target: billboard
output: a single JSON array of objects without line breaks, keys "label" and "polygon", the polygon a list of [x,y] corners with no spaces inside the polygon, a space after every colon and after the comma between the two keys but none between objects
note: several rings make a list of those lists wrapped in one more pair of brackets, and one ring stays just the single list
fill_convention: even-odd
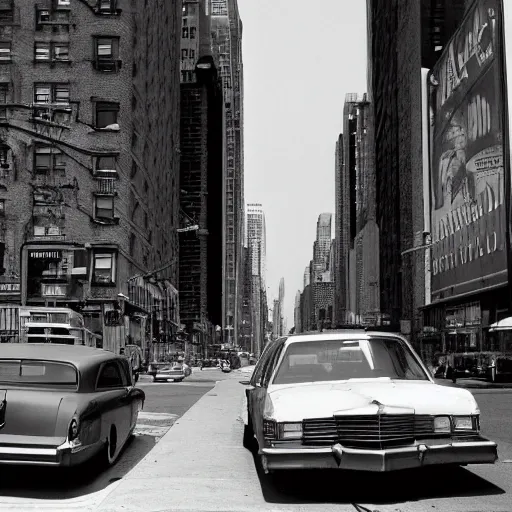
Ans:
[{"label": "billboard", "polygon": [[505,106],[502,84],[502,0],[478,0],[468,11],[459,28],[450,41],[429,77],[431,224],[432,243],[431,252],[431,296],[432,302],[502,285],[508,283],[506,244],[505,182],[503,150],[503,110]]}]

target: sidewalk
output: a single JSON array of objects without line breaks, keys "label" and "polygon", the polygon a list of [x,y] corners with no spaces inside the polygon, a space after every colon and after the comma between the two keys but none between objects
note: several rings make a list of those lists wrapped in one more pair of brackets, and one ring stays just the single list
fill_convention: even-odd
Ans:
[{"label": "sidewalk", "polygon": [[[245,387],[239,383],[244,377],[240,375],[218,382],[216,386],[199,400],[168,432],[142,461],[120,481],[110,486],[111,491],[96,510],[103,512],[156,512],[171,511],[175,512],[196,510],[207,511],[266,511],[278,508],[269,506],[263,498],[252,454],[242,446],[243,426],[241,415]],[[259,492],[250,491],[258,488]]]},{"label": "sidewalk", "polygon": [[479,379],[473,378],[465,378],[457,379],[455,385],[451,380],[447,379],[440,379],[434,378],[435,382],[438,384],[451,387],[459,387],[469,389],[512,389],[512,382],[498,383],[494,383]]}]

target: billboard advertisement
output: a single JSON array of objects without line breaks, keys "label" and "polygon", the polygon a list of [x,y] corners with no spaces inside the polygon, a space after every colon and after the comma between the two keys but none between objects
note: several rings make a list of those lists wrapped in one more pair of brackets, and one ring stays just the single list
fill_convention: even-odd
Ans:
[{"label": "billboard advertisement", "polygon": [[508,282],[506,244],[505,180],[503,150],[503,110],[505,106],[502,89],[502,12],[501,0],[478,0],[468,11],[458,30],[448,44],[429,77],[431,224],[432,243],[431,252],[431,298],[433,302],[503,285]]}]

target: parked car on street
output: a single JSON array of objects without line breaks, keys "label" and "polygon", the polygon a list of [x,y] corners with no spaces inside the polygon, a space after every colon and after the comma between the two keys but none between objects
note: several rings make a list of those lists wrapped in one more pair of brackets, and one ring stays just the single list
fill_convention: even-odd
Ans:
[{"label": "parked car on street", "polygon": [[25,464],[47,466],[74,466],[98,455],[105,465],[113,465],[136,426],[138,415],[144,404],[145,395],[142,390],[134,387],[129,363],[126,358],[101,349],[79,346],[52,344],[3,344],[0,353],[0,464]]},{"label": "parked car on street", "polygon": [[153,377],[153,382],[160,382],[172,380],[175,382],[181,382],[192,372],[188,366],[181,363],[163,362],[158,362],[156,363],[150,363],[148,374]]},{"label": "parked car on street", "polygon": [[246,388],[247,410],[244,443],[248,448],[256,441],[264,472],[284,469],[317,468],[335,468],[381,472],[440,464],[493,464],[497,459],[497,445],[480,435],[480,412],[474,397],[468,390],[436,384],[427,369],[406,339],[397,334],[350,329],[319,333],[291,335],[277,340],[267,345]]}]

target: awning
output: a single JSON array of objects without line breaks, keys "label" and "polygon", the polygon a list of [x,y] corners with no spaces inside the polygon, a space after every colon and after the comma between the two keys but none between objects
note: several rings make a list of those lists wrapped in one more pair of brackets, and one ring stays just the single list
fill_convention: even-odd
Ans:
[{"label": "awning", "polygon": [[507,331],[512,331],[512,317],[508,317],[491,324],[491,325],[488,332]]}]

